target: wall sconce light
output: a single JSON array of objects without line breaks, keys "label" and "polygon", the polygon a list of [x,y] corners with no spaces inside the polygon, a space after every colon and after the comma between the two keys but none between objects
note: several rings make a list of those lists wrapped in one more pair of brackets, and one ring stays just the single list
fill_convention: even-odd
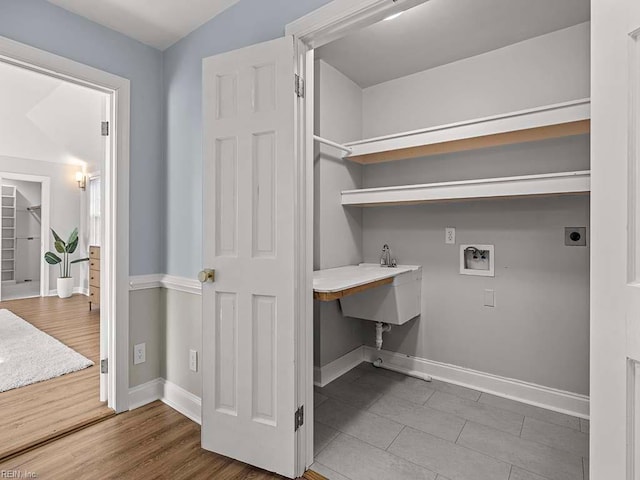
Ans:
[{"label": "wall sconce light", "polygon": [[78,171],[77,173],[76,171],[76,180],[78,184],[78,186],[82,191],[86,190],[86,177],[82,171]]}]

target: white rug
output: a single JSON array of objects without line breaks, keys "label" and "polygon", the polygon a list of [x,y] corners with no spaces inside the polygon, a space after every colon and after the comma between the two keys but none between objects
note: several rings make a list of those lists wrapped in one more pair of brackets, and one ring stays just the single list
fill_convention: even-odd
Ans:
[{"label": "white rug", "polygon": [[0,392],[6,391],[56,377],[92,366],[93,362],[32,325],[8,310],[2,309],[0,313]]}]

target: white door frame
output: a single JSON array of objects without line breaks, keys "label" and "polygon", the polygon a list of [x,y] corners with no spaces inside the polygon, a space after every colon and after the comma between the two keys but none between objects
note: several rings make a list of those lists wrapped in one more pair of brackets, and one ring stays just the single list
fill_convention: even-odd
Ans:
[{"label": "white door frame", "polygon": [[313,462],[313,307],[312,292],[313,270],[313,133],[314,119],[313,49],[377,22],[392,14],[426,2],[428,0],[335,0],[285,26],[285,34],[293,36],[297,47],[297,71],[305,80],[305,97],[304,106],[296,112],[296,136],[299,164],[299,206],[297,250],[300,254],[296,266],[299,273],[298,302],[301,321],[296,336],[298,369],[297,373],[298,397],[305,406],[304,424],[297,439],[297,453],[298,475],[302,474]]},{"label": "white door frame", "polygon": [[[50,225],[50,177],[46,176],[7,172],[0,172],[0,185],[4,179],[11,180],[32,182],[41,184],[41,226],[40,231],[41,241],[40,258],[42,259],[50,247],[49,231]],[[49,273],[48,264],[41,260],[40,265],[40,296],[44,297],[49,295]],[[14,258],[17,251],[17,243],[14,250]],[[0,301],[1,299],[1,289],[0,291]]]},{"label": "white door frame", "polygon": [[104,206],[101,281],[101,311],[108,319],[108,343],[107,354],[109,369],[107,376],[108,406],[118,412],[126,411],[129,407],[128,393],[129,381],[128,351],[129,347],[129,150],[130,128],[130,80],[6,38],[0,36],[0,61],[93,89],[108,94],[111,99],[110,125],[115,126],[110,133],[110,154],[103,170],[104,188]]}]

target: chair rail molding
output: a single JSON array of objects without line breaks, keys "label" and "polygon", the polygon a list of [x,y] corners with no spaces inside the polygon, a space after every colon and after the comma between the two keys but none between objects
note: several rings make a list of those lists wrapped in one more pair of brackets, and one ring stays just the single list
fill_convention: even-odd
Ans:
[{"label": "chair rail molding", "polygon": [[129,290],[134,291],[158,288],[164,288],[197,295],[201,295],[201,285],[198,280],[185,277],[163,274],[148,274],[142,275],[129,276]]}]

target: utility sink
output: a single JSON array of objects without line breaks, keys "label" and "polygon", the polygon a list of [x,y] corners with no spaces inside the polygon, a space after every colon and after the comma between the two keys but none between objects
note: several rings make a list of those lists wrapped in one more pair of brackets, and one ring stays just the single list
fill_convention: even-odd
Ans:
[{"label": "utility sink", "polygon": [[415,265],[399,265],[395,267],[386,267],[370,263],[340,267],[314,272],[314,297],[321,300],[339,300],[342,308],[342,315],[395,325],[401,325],[420,314],[421,308],[421,291],[422,267]]}]

